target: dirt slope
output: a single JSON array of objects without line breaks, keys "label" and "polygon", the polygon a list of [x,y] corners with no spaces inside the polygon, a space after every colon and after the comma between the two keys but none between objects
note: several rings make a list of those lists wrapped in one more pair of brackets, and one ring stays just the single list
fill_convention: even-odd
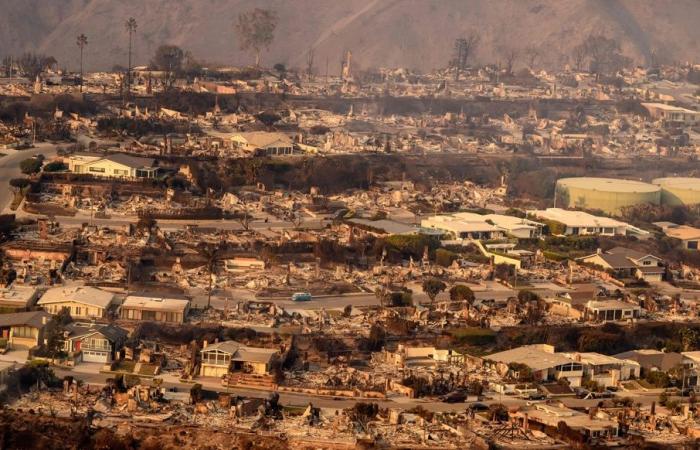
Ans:
[{"label": "dirt slope", "polygon": [[86,56],[88,69],[111,67],[115,63],[125,64],[127,43],[124,21],[134,15],[139,24],[136,46],[136,62],[145,64],[160,43],[173,43],[188,49],[204,60],[230,64],[244,64],[252,61],[252,56],[239,50],[233,31],[233,23],[239,13],[258,6],[273,9],[281,16],[276,41],[263,59],[263,63],[283,62],[290,66],[303,66],[308,48],[315,47],[317,71],[324,74],[327,60],[330,72],[337,73],[343,49],[351,49],[359,66],[404,66],[428,70],[445,65],[451,54],[451,41],[469,30],[477,30],[483,39],[477,56],[481,61],[492,62],[499,59],[499,48],[535,46],[541,49],[545,64],[561,64],[575,45],[592,32],[600,32],[620,39],[627,55],[642,63],[653,51],[673,60],[698,60],[700,51],[700,1],[696,0],[119,0],[0,0],[0,54],[35,49],[55,55],[64,66],[74,68],[79,61],[74,37],[83,32],[91,39]]}]

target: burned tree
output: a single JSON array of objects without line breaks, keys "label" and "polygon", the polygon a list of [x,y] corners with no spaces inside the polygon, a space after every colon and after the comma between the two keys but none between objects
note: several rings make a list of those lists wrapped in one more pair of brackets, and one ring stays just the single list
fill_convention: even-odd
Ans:
[{"label": "burned tree", "polygon": [[255,66],[260,67],[260,55],[263,50],[268,50],[274,39],[274,33],[279,20],[276,12],[265,9],[255,8],[254,10],[244,13],[239,14],[237,23],[235,27],[236,32],[241,42],[239,47],[243,50],[252,50],[255,55]]},{"label": "burned tree", "polygon": [[501,47],[499,52],[504,61],[506,73],[509,75],[512,75],[514,66],[520,55],[520,50],[514,47],[506,46]]},{"label": "burned tree", "polygon": [[527,61],[528,67],[533,71],[537,62],[541,54],[540,50],[536,47],[532,46],[528,46],[524,51],[524,55]]},{"label": "burned tree", "polygon": [[589,60],[590,71],[596,75],[596,80],[599,80],[601,76],[606,76],[613,75],[630,63],[630,59],[622,54],[620,44],[617,40],[600,35],[590,35],[584,43],[585,53]]},{"label": "burned tree", "polygon": [[455,81],[458,81],[461,74],[468,66],[469,58],[473,56],[480,41],[480,38],[474,31],[465,37],[456,39],[454,45],[454,56],[452,62],[452,66],[455,71]]}]

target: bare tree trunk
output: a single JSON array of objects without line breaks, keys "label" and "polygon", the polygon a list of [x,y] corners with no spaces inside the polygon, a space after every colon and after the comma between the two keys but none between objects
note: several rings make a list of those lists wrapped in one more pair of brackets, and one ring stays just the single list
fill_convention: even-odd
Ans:
[{"label": "bare tree trunk", "polygon": [[207,309],[211,308],[212,285],[213,265],[213,261],[211,261],[209,265],[209,272],[208,270],[209,277],[208,290],[208,294]]},{"label": "bare tree trunk", "polygon": [[80,52],[80,92],[84,91],[83,90],[83,49],[81,45]]}]

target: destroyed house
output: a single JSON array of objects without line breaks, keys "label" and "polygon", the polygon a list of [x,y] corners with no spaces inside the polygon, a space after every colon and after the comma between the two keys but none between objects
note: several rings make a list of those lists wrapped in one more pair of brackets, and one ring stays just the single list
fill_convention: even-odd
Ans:
[{"label": "destroyed house", "polygon": [[39,345],[43,341],[45,327],[51,318],[50,314],[43,311],[32,311],[30,312],[25,312],[5,314],[0,314],[0,335],[10,349],[30,349]]},{"label": "destroyed house", "polygon": [[280,357],[280,351],[273,349],[250,347],[235,341],[224,341],[209,345],[205,344],[204,348],[200,351],[201,357],[200,376],[218,377],[222,377],[230,372],[240,372],[261,375],[269,375],[272,371],[274,362]]},{"label": "destroyed house", "polygon": [[154,166],[155,161],[151,158],[145,158],[133,156],[121,153],[115,153],[108,155],[98,155],[76,154],[71,156],[68,161],[69,171],[78,174],[87,174],[100,177],[133,179],[142,178],[156,178],[159,168]]},{"label": "destroyed house", "polygon": [[114,360],[118,352],[123,346],[127,338],[127,332],[123,329],[115,325],[104,325],[72,323],[67,326],[64,338],[64,351],[78,357],[84,362],[108,363]]},{"label": "destroyed house", "polygon": [[48,312],[52,314],[57,314],[66,307],[73,318],[92,319],[106,318],[110,307],[114,304],[115,298],[114,294],[103,290],[88,286],[66,286],[52,288],[47,290],[36,304],[42,307]]},{"label": "destroyed house", "polygon": [[120,313],[120,318],[128,320],[134,320],[151,321],[173,323],[183,323],[189,310],[190,301],[185,299],[162,298],[139,296],[127,296],[121,306]]},{"label": "destroyed house", "polygon": [[387,353],[388,359],[398,366],[403,367],[419,367],[424,366],[431,367],[441,365],[446,365],[463,366],[466,362],[465,355],[459,353],[453,350],[443,349],[437,349],[434,347],[411,347],[400,344],[395,353]]},{"label": "destroyed house", "polygon": [[73,244],[63,243],[55,243],[33,240],[14,240],[6,243],[2,245],[2,250],[6,258],[17,261],[46,261],[56,263],[56,268],[62,267],[65,264],[74,256],[75,250]]}]

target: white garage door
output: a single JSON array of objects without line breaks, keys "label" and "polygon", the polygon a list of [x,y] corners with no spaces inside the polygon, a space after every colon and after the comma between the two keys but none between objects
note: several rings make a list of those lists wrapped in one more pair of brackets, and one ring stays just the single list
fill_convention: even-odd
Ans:
[{"label": "white garage door", "polygon": [[104,363],[108,362],[108,353],[104,352],[86,351],[82,351],[82,360],[85,362],[91,362]]}]

